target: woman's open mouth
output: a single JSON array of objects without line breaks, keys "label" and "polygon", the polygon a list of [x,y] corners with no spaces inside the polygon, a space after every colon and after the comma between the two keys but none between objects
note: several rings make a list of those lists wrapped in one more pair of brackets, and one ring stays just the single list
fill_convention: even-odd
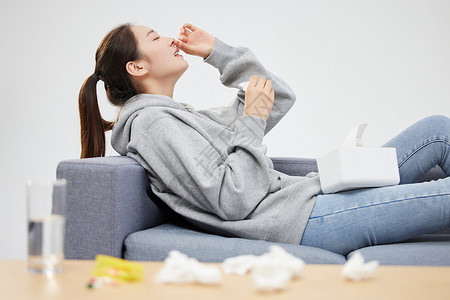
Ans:
[{"label": "woman's open mouth", "polygon": [[182,57],[182,56],[183,55],[179,54],[179,50],[177,47],[174,54],[175,57],[179,57],[177,56]]}]

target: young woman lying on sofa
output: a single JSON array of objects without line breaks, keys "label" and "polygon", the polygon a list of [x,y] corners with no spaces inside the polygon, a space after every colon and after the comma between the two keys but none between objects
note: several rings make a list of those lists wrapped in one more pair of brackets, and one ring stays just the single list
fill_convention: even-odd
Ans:
[{"label": "young woman lying on sofa", "polygon": [[[295,103],[295,94],[283,80],[265,68],[249,48],[232,46],[192,24],[185,23],[181,28],[178,39],[160,36],[155,30],[147,27],[125,24],[114,28],[102,41],[97,49],[95,71],[84,82],[79,95],[81,126],[82,158],[103,156],[105,151],[105,131],[112,129],[111,143],[117,152],[133,158],[146,169],[153,192],[176,212],[201,229],[215,234],[319,247],[345,255],[351,251],[365,246],[403,241],[421,234],[450,227],[450,119],[445,116],[431,116],[416,123],[384,145],[396,148],[401,182],[397,186],[363,189],[323,195],[320,185],[320,174],[311,173],[304,177],[286,175],[275,170],[262,142],[264,135],[272,129]],[[221,81],[225,86],[239,89],[231,105],[205,110],[197,110],[188,104],[173,100],[173,91],[178,80],[189,67],[182,53],[202,57],[203,61],[218,69]],[[120,107],[119,115],[113,123],[102,119],[97,102],[96,85],[99,80],[103,81],[108,98],[113,105]],[[440,165],[447,177],[436,181],[417,183],[435,165]],[[249,82],[247,88],[243,88],[245,82]]]}]

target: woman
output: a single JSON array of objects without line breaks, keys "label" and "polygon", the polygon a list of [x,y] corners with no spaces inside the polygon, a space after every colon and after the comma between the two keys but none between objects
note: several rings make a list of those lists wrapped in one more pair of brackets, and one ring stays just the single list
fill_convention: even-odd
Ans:
[{"label": "woman", "polygon": [[[285,82],[265,68],[248,48],[231,46],[194,25],[186,23],[182,26],[177,40],[159,36],[157,32],[145,26],[122,25],[111,31],[104,39],[97,50],[95,71],[83,84],[79,97],[82,143],[82,158],[104,155],[105,144],[104,131],[112,129],[111,143],[118,153],[132,157],[146,169],[153,192],[174,210],[193,224],[206,231],[222,235],[315,246],[345,255],[355,249],[370,245],[402,241],[420,234],[450,227],[450,122],[447,117],[433,116],[417,123],[386,144],[397,149],[402,184],[397,186],[352,191],[326,195],[321,194],[319,174],[311,173],[304,177],[288,176],[273,169],[272,161],[266,155],[266,147],[262,145],[263,136],[276,125],[294,103],[295,95]],[[178,51],[202,57],[204,61],[219,70],[221,83],[229,87],[238,88],[237,96],[229,106],[197,111],[187,104],[179,103],[172,98],[175,84],[189,66]],[[102,79],[110,102],[122,108],[114,124],[102,119],[97,104],[96,83]],[[447,177],[437,181],[411,185],[435,165],[440,165]],[[246,91],[242,87],[244,82],[249,82]]]}]

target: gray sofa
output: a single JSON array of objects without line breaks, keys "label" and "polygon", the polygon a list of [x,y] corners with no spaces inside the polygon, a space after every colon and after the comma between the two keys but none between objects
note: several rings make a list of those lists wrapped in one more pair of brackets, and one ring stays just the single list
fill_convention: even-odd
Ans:
[{"label": "gray sofa", "polygon": [[[66,259],[94,259],[96,254],[102,254],[142,261],[163,261],[170,250],[178,250],[203,262],[220,262],[229,257],[246,254],[259,255],[268,252],[270,242],[218,236],[202,232],[185,222],[156,197],[151,192],[145,170],[131,158],[120,156],[69,160],[60,162],[57,168],[57,177],[67,179],[68,183],[67,224],[66,228],[65,251]],[[375,246],[359,249],[367,260],[377,259],[382,264],[405,265],[450,265],[450,229],[442,232],[424,235],[401,243]],[[278,244],[291,253],[301,258],[308,264],[343,264],[352,253],[346,257],[323,249],[291,244]],[[273,157],[274,168],[289,175],[303,176],[311,171],[317,171],[315,159],[287,158]],[[435,167],[427,175],[424,181],[443,177],[443,171]]]}]

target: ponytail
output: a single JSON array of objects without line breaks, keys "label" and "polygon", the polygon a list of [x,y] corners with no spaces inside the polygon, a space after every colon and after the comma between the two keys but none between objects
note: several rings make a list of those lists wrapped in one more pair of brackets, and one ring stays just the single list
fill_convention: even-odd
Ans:
[{"label": "ponytail", "polygon": [[81,158],[105,156],[105,131],[111,130],[114,124],[113,122],[109,122],[103,119],[101,116],[98,104],[97,93],[97,83],[99,79],[97,74],[94,74],[87,78],[81,88],[79,95],[79,106],[81,135]]},{"label": "ponytail", "polygon": [[81,158],[105,156],[105,131],[111,130],[114,124],[103,119],[100,113],[97,96],[97,84],[99,80],[103,81],[107,97],[114,106],[122,107],[126,101],[138,93],[130,76],[126,70],[126,65],[129,61],[133,61],[140,58],[140,54],[137,41],[131,28],[131,24],[126,23],[115,28],[107,34],[100,44],[95,55],[96,64],[94,74],[87,78],[81,88],[79,95],[79,107],[81,131]]}]

